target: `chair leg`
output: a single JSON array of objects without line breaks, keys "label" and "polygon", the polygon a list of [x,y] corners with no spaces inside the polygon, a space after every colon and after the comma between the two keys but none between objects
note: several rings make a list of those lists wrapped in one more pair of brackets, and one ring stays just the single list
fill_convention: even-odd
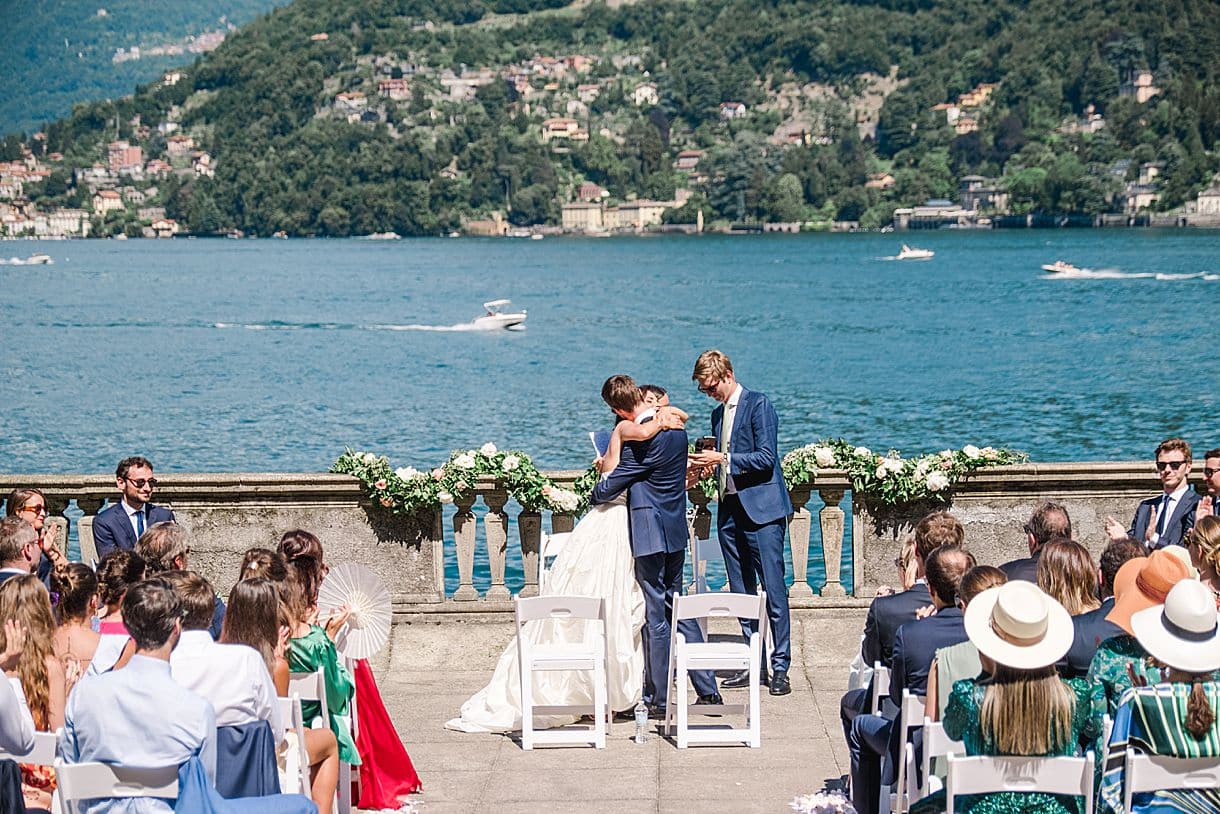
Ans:
[{"label": "chair leg", "polygon": [[522,750],[532,750],[534,742],[533,734],[532,687],[532,664],[521,664],[520,688],[522,713]]},{"label": "chair leg", "polygon": [[681,749],[689,748],[689,673],[685,650],[681,649],[677,661],[676,686],[671,692],[671,696],[676,693],[677,697],[676,707],[677,717],[677,747]]},{"label": "chair leg", "polygon": [[750,734],[749,747],[758,749],[761,745],[761,723],[760,719],[761,699],[761,669],[758,658],[754,658],[752,654],[750,668],[749,725]]},{"label": "chair leg", "polygon": [[341,761],[339,773],[339,782],[337,790],[338,805],[336,810],[341,814],[351,814],[352,809],[351,790],[351,765]]},{"label": "chair leg", "polygon": [[675,647],[671,644],[669,663],[667,671],[666,682],[667,686],[664,724],[664,734],[674,735],[674,690],[676,679],[676,658]]},{"label": "chair leg", "polygon": [[594,667],[594,728],[595,748],[602,749],[606,748],[607,718],[604,712],[607,705],[608,686],[606,666],[604,660],[598,659]]}]

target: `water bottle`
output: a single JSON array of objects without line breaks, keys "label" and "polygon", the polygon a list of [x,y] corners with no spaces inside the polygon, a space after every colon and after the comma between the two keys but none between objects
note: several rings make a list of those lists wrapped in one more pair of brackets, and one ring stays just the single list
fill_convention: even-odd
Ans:
[{"label": "water bottle", "polygon": [[648,726],[648,707],[641,701],[635,708],[634,712],[635,728],[635,743],[640,744],[646,743],[648,738],[647,730]]}]

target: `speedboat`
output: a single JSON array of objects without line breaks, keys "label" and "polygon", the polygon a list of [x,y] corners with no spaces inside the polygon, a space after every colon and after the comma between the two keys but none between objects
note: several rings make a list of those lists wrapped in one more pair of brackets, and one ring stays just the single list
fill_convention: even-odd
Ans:
[{"label": "speedboat", "polygon": [[895,258],[899,260],[928,259],[934,257],[934,251],[926,249],[908,247],[905,243],[900,252]]},{"label": "speedboat", "polygon": [[522,325],[528,317],[525,310],[510,313],[503,310],[512,303],[507,299],[500,299],[483,303],[485,314],[474,319],[473,324],[477,330],[488,330],[507,329]]},{"label": "speedboat", "polygon": [[1050,264],[1044,264],[1040,267],[1045,271],[1057,274],[1079,274],[1082,270],[1063,260],[1058,260]]},{"label": "speedboat", "polygon": [[26,259],[26,264],[29,265],[52,264],[53,260],[52,257],[46,254],[41,253],[32,255]]}]

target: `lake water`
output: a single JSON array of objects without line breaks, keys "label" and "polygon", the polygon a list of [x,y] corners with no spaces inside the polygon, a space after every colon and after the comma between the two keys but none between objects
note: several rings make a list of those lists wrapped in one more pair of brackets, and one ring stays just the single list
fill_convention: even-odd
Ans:
[{"label": "lake water", "polygon": [[[159,471],[320,471],[348,446],[386,453],[396,465],[435,466],[454,448],[484,443],[523,449],[545,468],[583,468],[591,457],[586,432],[610,421],[597,395],[603,378],[621,371],[667,387],[701,432],[713,406],[689,381],[694,358],[709,346],[728,352],[744,385],[769,393],[780,415],[780,450],[837,435],[871,447],[914,453],[970,443],[1019,447],[1038,460],[1143,459],[1169,433],[1206,447],[1220,443],[1216,307],[1220,300],[1220,233],[1199,231],[1060,230],[841,235],[724,236],[600,239],[244,240],[100,241],[0,244],[0,257],[50,253],[54,266],[0,266],[4,347],[0,385],[0,458],[9,472],[108,472],[120,458],[138,451],[153,459]],[[486,300],[503,297],[530,312],[526,331],[487,333],[462,329]],[[1050,279],[1038,266],[1061,258],[1095,272],[1087,279]],[[892,261],[903,241],[937,251],[930,261]]]}]

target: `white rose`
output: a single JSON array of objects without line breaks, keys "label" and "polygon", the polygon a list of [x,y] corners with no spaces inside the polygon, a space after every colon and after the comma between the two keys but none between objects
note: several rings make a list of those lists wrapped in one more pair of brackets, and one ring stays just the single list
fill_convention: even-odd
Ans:
[{"label": "white rose", "polygon": [[967,445],[962,448],[963,454],[969,459],[973,460],[979,458],[981,454],[981,452],[979,448],[973,445]]},{"label": "white rose", "polygon": [[498,452],[496,445],[490,442],[486,442],[479,450],[482,454],[489,457],[494,455]]},{"label": "white rose", "polygon": [[475,460],[472,454],[468,453],[464,453],[457,456],[453,461],[453,463],[456,467],[464,469],[471,469],[475,467]]},{"label": "white rose", "polygon": [[943,472],[933,471],[928,474],[925,482],[928,490],[931,492],[941,492],[949,486],[949,479]]},{"label": "white rose", "polygon": [[438,500],[443,504],[449,504],[453,503],[454,499],[453,495],[451,493],[444,491],[440,491],[437,495]]},{"label": "white rose", "polygon": [[364,453],[361,457],[365,464],[371,464],[375,463],[378,459],[376,455],[370,452],[371,453]]},{"label": "white rose", "polygon": [[861,446],[857,446],[853,451],[853,455],[861,457],[867,457],[871,456],[871,451],[867,447]]},{"label": "white rose", "polygon": [[395,475],[404,481],[413,479],[420,474],[417,470],[412,467],[402,467],[395,470]]},{"label": "white rose", "polygon": [[823,446],[814,448],[814,457],[816,462],[819,467],[827,468],[832,467],[835,463],[835,457],[833,448]]},{"label": "white rose", "polygon": [[520,464],[520,460],[518,456],[512,455],[506,455],[502,462],[502,467],[504,471],[509,472],[516,470]]},{"label": "white rose", "polygon": [[875,471],[875,476],[880,480],[885,479],[889,473],[889,470],[883,465],[877,467]]},{"label": "white rose", "polygon": [[900,458],[886,457],[882,464],[890,473],[895,474],[900,473],[903,467],[903,462]]}]

